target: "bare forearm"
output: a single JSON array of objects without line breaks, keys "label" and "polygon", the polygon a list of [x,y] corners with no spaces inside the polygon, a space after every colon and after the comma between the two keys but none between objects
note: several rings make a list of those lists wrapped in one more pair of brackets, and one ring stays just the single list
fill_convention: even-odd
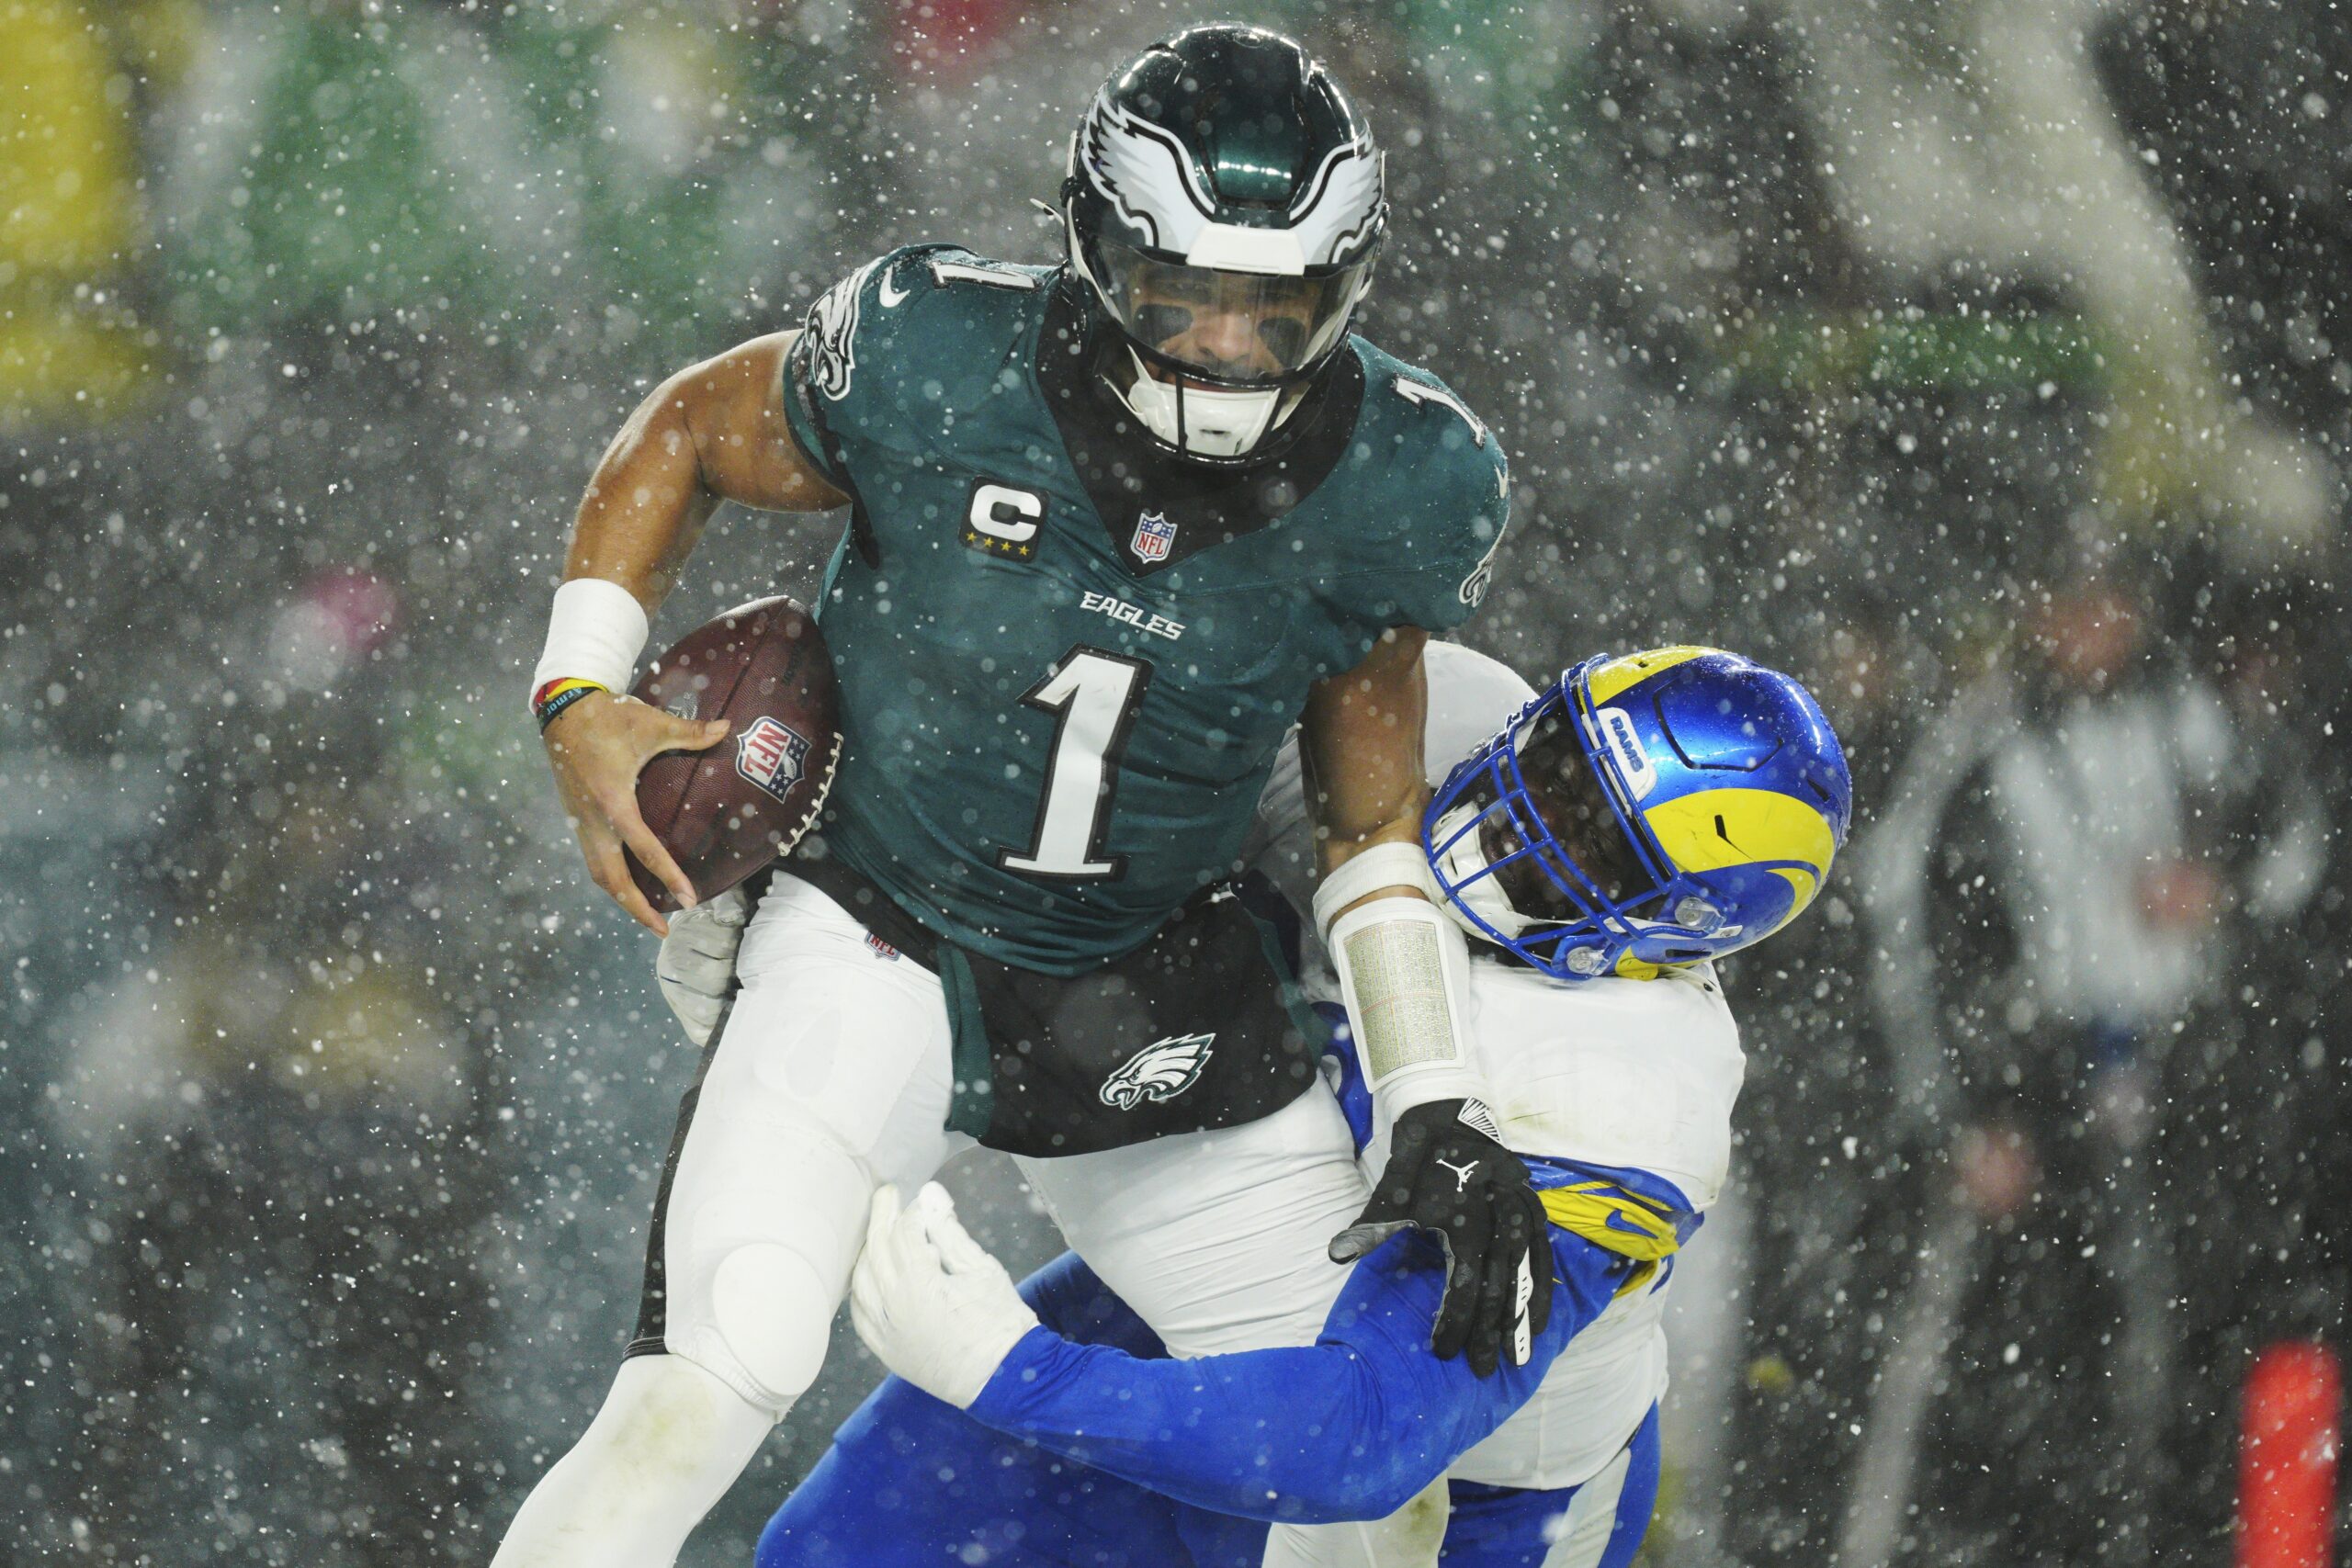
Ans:
[{"label": "bare forearm", "polygon": [[719,498],[705,485],[681,396],[667,382],[633,412],[602,457],[576,513],[566,560],[565,578],[598,577],[628,588],[650,614],[665,597]]},{"label": "bare forearm", "polygon": [[[1392,628],[1374,653],[1353,671],[1320,684],[1310,694],[1300,739],[1308,799],[1317,828],[1318,870],[1325,877],[1359,854],[1380,844],[1415,842],[1428,795],[1422,750],[1428,694],[1419,659],[1428,636],[1411,627]],[[1418,888],[1403,886],[1368,893],[1419,894]]]},{"label": "bare forearm", "polygon": [[[1356,669],[1318,687],[1310,698],[1301,744],[1319,831],[1320,876],[1312,906],[1316,926],[1330,952],[1370,1085],[1385,1116],[1426,1100],[1472,1098],[1483,1088],[1467,1069],[1453,1021],[1459,1014],[1468,957],[1461,932],[1431,905],[1427,860],[1419,838],[1428,795],[1423,750],[1428,691],[1420,660],[1427,635],[1411,627],[1393,628]],[[1396,1087],[1408,1076],[1416,1080],[1408,1091]]]}]

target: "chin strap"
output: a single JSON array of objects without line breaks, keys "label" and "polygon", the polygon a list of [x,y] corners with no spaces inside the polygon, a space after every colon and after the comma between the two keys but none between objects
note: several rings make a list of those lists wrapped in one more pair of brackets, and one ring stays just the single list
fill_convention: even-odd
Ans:
[{"label": "chin strap", "polygon": [[1132,345],[1127,350],[1136,377],[1118,396],[1153,435],[1182,452],[1203,457],[1225,458],[1242,457],[1254,448],[1299,405],[1303,388],[1273,387],[1257,390],[1216,390],[1162,381],[1154,377]]}]

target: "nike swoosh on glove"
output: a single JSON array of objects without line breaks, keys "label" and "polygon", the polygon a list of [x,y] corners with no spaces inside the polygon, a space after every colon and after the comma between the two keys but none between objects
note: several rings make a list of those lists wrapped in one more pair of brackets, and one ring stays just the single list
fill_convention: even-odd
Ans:
[{"label": "nike swoosh on glove", "polygon": [[865,1344],[891,1371],[957,1409],[968,1409],[1020,1339],[1040,1324],[1001,1263],[962,1230],[944,1188],[929,1182],[903,1210],[896,1188],[886,1184],[874,1196],[865,1246],[853,1273],[850,1294],[853,1323]]},{"label": "nike swoosh on glove", "polygon": [[1521,1162],[1499,1142],[1498,1124],[1487,1106],[1476,1099],[1430,1101],[1400,1112],[1391,1133],[1391,1153],[1366,1209],[1329,1246],[1333,1262],[1351,1262],[1408,1227],[1432,1234],[1446,1253],[1447,1280],[1430,1346],[1442,1359],[1467,1351],[1474,1372],[1482,1377],[1495,1372],[1507,1345],[1514,1365],[1526,1365],[1534,1337],[1548,1323],[1553,1280],[1545,1216]]},{"label": "nike swoosh on glove", "polygon": [[707,1046],[724,1012],[733,988],[739,948],[752,911],[749,896],[741,885],[713,898],[669,918],[669,931],[657,953],[657,981],[664,1000],[695,1046]]}]

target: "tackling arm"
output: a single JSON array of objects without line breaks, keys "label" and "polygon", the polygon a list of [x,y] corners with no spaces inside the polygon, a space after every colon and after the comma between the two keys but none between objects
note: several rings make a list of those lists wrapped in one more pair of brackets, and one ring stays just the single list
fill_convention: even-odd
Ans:
[{"label": "tackling arm", "polygon": [[994,1429],[1194,1506],[1256,1519],[1308,1523],[1386,1517],[1526,1403],[1572,1335],[1605,1311],[1619,1281],[1605,1253],[1577,1237],[1555,1234],[1554,1261],[1566,1299],[1523,1363],[1481,1378],[1460,1359],[1441,1361],[1427,1347],[1443,1281],[1427,1243],[1410,1236],[1394,1239],[1354,1270],[1316,1345],[1182,1359],[1142,1359],[1108,1345],[1077,1345],[1035,1324],[996,1262],[963,1235],[944,1200],[927,1197],[901,1213],[894,1201],[879,1201],[852,1290],[853,1316],[866,1343],[892,1370]]},{"label": "tackling arm", "polygon": [[1468,954],[1462,930],[1429,898],[1430,876],[1419,829],[1428,795],[1423,753],[1427,698],[1423,630],[1392,626],[1358,667],[1312,691],[1302,723],[1301,755],[1307,802],[1317,825],[1320,877],[1313,910],[1340,986],[1361,1065],[1374,1099],[1374,1126],[1393,1128],[1388,1159],[1364,1213],[1331,1244],[1334,1261],[1350,1261],[1407,1226],[1428,1230],[1445,1248],[1450,1270],[1431,1343],[1442,1358],[1467,1351],[1474,1370],[1489,1373],[1505,1350],[1522,1363],[1550,1309],[1550,1270],[1536,1266],[1544,1220],[1520,1163],[1505,1147],[1468,1049]]},{"label": "tackling arm", "polygon": [[624,694],[648,631],[648,616],[667,593],[708,517],[723,499],[763,510],[819,511],[845,501],[799,448],[786,420],[783,377],[797,332],[755,339],[671,377],[639,406],[603,455],[577,512],[545,655],[533,682],[536,695],[567,681],[587,690],[542,707],[543,735],[561,797],[594,881],[640,922],[662,933],[667,927],[629,879],[622,852],[624,845],[691,908],[692,887],[636,811],[635,782],[646,761],[665,750],[707,747],[726,734],[725,725],[685,721],[635,703]]}]

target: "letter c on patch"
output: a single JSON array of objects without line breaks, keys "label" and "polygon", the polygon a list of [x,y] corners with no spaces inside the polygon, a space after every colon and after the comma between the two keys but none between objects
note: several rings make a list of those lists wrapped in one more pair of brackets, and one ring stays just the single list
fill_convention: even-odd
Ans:
[{"label": "letter c on patch", "polygon": [[1044,499],[1034,492],[991,483],[983,483],[974,490],[967,523],[974,531],[1011,544],[1024,544],[1035,536],[1045,511]]}]

